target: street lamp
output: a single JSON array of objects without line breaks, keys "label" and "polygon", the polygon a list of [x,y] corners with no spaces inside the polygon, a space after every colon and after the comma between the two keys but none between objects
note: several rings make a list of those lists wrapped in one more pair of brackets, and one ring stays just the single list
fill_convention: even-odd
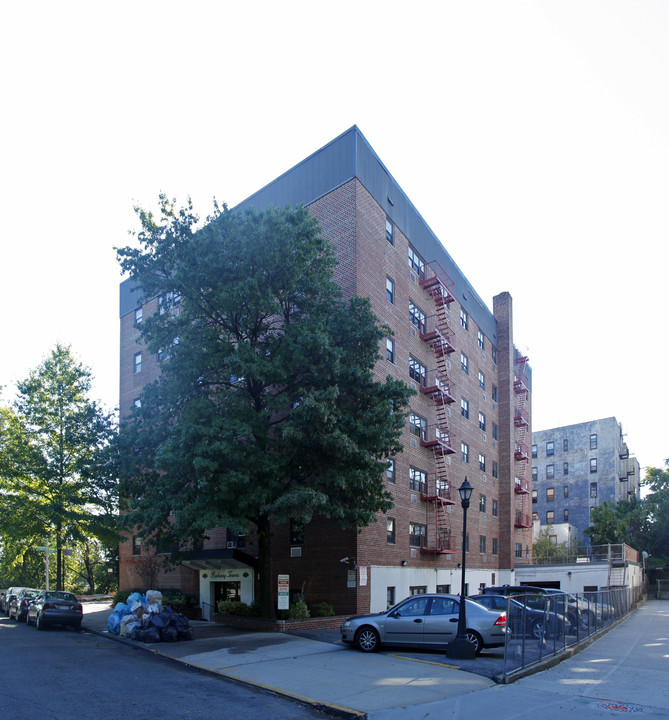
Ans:
[{"label": "street lamp", "polygon": [[473,489],[466,476],[459,490],[463,512],[462,556],[461,569],[461,586],[458,623],[456,638],[447,646],[446,654],[449,658],[464,659],[475,659],[475,645],[467,638],[466,627],[465,586],[466,556],[466,548],[467,514]]}]

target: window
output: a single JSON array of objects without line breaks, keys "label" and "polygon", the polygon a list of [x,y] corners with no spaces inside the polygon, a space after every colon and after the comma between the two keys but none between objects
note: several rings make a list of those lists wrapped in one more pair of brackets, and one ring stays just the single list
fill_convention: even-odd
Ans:
[{"label": "window", "polygon": [[426,431],[427,423],[425,418],[414,413],[410,413],[410,433],[415,436],[423,440],[426,436]]},{"label": "window", "polygon": [[486,511],[486,496],[482,494],[480,494],[479,501],[479,511],[485,513]]},{"label": "window", "polygon": [[478,374],[478,378],[479,386],[481,389],[485,389],[485,376],[483,372],[479,370]]},{"label": "window", "polygon": [[549,440],[546,444],[546,455],[549,456],[553,456],[554,454],[554,442]]},{"label": "window", "polygon": [[411,269],[420,277],[424,277],[425,271],[425,263],[419,254],[409,245],[408,252],[408,264]]},{"label": "window", "polygon": [[493,498],[492,503],[492,514],[494,517],[498,517],[498,500]]},{"label": "window", "polygon": [[569,486],[567,485],[565,485],[563,489],[563,496],[566,500],[569,496]]},{"label": "window", "polygon": [[564,452],[568,452],[569,448],[569,442],[567,438],[563,439],[563,450]]},{"label": "window", "polygon": [[133,370],[134,374],[137,374],[141,372],[142,368],[142,356],[141,351],[140,353],[136,353],[134,356],[134,363]]},{"label": "window", "polygon": [[409,373],[410,377],[422,386],[426,385],[426,367],[417,360],[414,357],[410,356],[409,363]]},{"label": "window", "polygon": [[497,461],[493,461],[492,466],[492,474],[493,478],[498,478],[499,476],[499,465]]},{"label": "window", "polygon": [[394,245],[394,227],[392,222],[390,218],[386,217],[385,226],[385,232],[386,240],[392,245]]},{"label": "window", "polygon": [[597,496],[597,483],[595,482],[591,482],[590,485],[590,498],[596,498]]},{"label": "window", "polygon": [[388,361],[394,364],[394,340],[390,338],[386,338],[386,356]]},{"label": "window", "polygon": [[410,468],[410,489],[414,491],[419,492],[425,488],[426,480],[426,474],[424,471],[411,467]]},{"label": "window", "polygon": [[554,510],[550,510],[546,512],[546,524],[553,524],[554,522]]},{"label": "window", "polygon": [[515,557],[518,558],[522,558],[522,544],[520,543],[516,543],[515,546]]},{"label": "window", "polygon": [[158,298],[159,312],[162,316],[166,311],[176,307],[180,302],[180,293],[176,291],[172,292],[168,292],[165,296],[161,296]]},{"label": "window", "polygon": [[498,390],[497,386],[493,384],[491,394],[493,403],[498,401]]},{"label": "window", "polygon": [[[419,601],[420,603],[411,607],[405,614],[413,615],[423,615],[425,612],[427,604],[427,599]],[[410,586],[410,596],[416,596],[425,595],[427,592],[427,586]],[[407,609],[407,606],[403,607]]]},{"label": "window", "polygon": [[387,609],[389,609],[396,604],[396,589],[393,585],[387,588]]},{"label": "window", "polygon": [[480,554],[485,554],[486,552],[486,537],[482,535],[479,538],[479,550]]},{"label": "window", "polygon": [[533,512],[532,514],[532,518],[533,522],[536,521],[538,522],[539,520],[539,516],[538,512]]},{"label": "window", "polygon": [[417,306],[413,302],[409,302],[409,306],[410,322],[417,327],[420,332],[426,332],[426,317],[424,312]]},{"label": "window", "polygon": [[568,509],[564,509],[563,514],[563,521],[565,522],[569,522],[569,511]]},{"label": "window", "polygon": [[304,523],[293,519],[291,519],[290,524],[290,545],[304,545]]},{"label": "window", "polygon": [[451,592],[451,588],[450,584],[442,584],[436,586],[436,593],[443,594],[450,594]]},{"label": "window", "polygon": [[461,457],[462,461],[468,463],[469,461],[469,447],[467,443],[463,442],[461,442]]},{"label": "window", "polygon": [[479,428],[483,431],[487,430],[486,429],[486,417],[484,413],[480,411],[479,411],[478,415],[479,423]]},{"label": "window", "polygon": [[549,502],[553,502],[555,498],[554,493],[554,489],[555,488],[551,487],[546,489],[546,500]]},{"label": "window", "polygon": [[549,464],[547,465],[546,466],[546,478],[549,479],[553,479],[555,474],[554,471],[554,466],[553,464]]},{"label": "window", "polygon": [[133,555],[137,556],[141,554],[141,548],[142,540],[140,536],[133,536],[132,553]]},{"label": "window", "polygon": [[468,315],[466,311],[462,308],[461,307],[460,314],[460,323],[463,328],[467,330],[468,328]]},{"label": "window", "polygon": [[533,489],[532,492],[532,503],[537,503],[538,501],[538,491],[535,489]]},{"label": "window", "polygon": [[479,469],[483,472],[485,472],[486,468],[486,459],[484,454],[480,453],[479,454],[478,458],[479,462]]},{"label": "window", "polygon": [[536,444],[533,444],[532,447],[532,458],[535,459],[538,457],[538,449]]},{"label": "window", "polygon": [[464,418],[468,419],[469,417],[469,405],[468,401],[464,398],[461,398],[461,414]]},{"label": "window", "polygon": [[491,350],[492,360],[494,364],[497,364],[497,349],[494,347],[493,346]]},{"label": "window", "polygon": [[590,435],[590,449],[597,449],[598,437],[596,433]]},{"label": "window", "polygon": [[597,460],[596,458],[592,458],[591,460],[590,458],[590,473],[596,473],[597,471]]},{"label": "window", "polygon": [[395,290],[395,284],[393,279],[387,276],[386,281],[386,298],[389,303],[394,304]]},{"label": "window", "polygon": [[135,325],[139,325],[142,321],[143,313],[143,309],[144,308],[140,307],[135,309],[134,314],[134,321]]},{"label": "window", "polygon": [[494,440],[498,440],[498,427],[497,423],[493,422],[492,425],[492,436]]},{"label": "window", "polygon": [[533,483],[538,481],[538,468],[536,467],[532,467],[532,479]]},{"label": "window", "polygon": [[563,476],[568,476],[569,474],[569,463],[565,461],[564,463],[563,461]]},{"label": "window", "polygon": [[492,541],[492,554],[494,555],[498,555],[498,538],[493,538]]},{"label": "window", "polygon": [[479,330],[477,336],[478,345],[483,351],[485,348],[485,344],[484,337],[483,333]]},{"label": "window", "polygon": [[469,374],[468,356],[461,352],[461,370],[467,374]]},{"label": "window", "polygon": [[415,523],[409,523],[410,546],[415,547],[421,547],[421,538],[424,544],[426,536],[426,526],[421,524]]},{"label": "window", "polygon": [[395,472],[395,463],[394,459],[388,459],[387,461],[386,478],[389,483],[396,483]]},{"label": "window", "polygon": [[396,535],[395,528],[395,519],[388,516],[387,521],[387,544],[395,544]]}]

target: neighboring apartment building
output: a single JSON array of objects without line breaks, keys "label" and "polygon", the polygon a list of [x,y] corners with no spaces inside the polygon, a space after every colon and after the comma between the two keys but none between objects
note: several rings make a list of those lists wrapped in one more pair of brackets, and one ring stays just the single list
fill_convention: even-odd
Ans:
[{"label": "neighboring apartment building", "polygon": [[621,424],[613,417],[534,432],[532,450],[532,496],[533,518],[540,523],[540,528],[565,523],[574,528],[578,536],[572,540],[588,545],[584,531],[589,526],[592,509],[606,502],[612,503],[640,498],[640,469],[638,461],[631,456],[625,442]]},{"label": "neighboring apartment building", "polygon": [[[305,527],[276,526],[273,539],[273,573],[289,575],[291,596],[304,591],[308,603],[330,602],[338,613],[378,611],[410,594],[440,590],[460,592],[463,515],[457,490],[466,476],[474,489],[468,516],[467,586],[474,592],[481,586],[509,581],[514,565],[530,562],[532,541],[530,452],[531,442],[531,371],[526,359],[514,348],[512,300],[506,291],[494,298],[491,312],[355,126],[240,204],[237,209],[305,204],[319,221],[324,235],[333,240],[340,262],[335,276],[347,295],[370,296],[375,314],[395,332],[383,342],[375,371],[379,380],[393,374],[416,389],[403,437],[404,452],[388,460],[387,485],[394,497],[395,507],[359,533],[341,530],[331,521],[318,517]],[[248,602],[254,597],[254,550],[253,527],[243,539],[222,529],[213,530],[201,553],[193,553],[176,571],[159,576],[157,585],[178,587],[198,594],[205,610],[222,597],[238,597]],[[156,299],[138,307],[131,279],[121,284],[121,417],[127,416],[144,386],[158,375],[158,361],[137,344],[139,322],[158,308]],[[139,536],[120,546],[121,588],[139,585],[138,569],[147,551]]]}]

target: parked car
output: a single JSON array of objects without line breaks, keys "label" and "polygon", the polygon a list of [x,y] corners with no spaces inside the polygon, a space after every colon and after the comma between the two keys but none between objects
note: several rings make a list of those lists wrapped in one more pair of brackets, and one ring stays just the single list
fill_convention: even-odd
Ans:
[{"label": "parked car", "polygon": [[28,625],[34,624],[39,631],[50,625],[70,625],[77,631],[81,630],[83,614],[83,608],[74,594],[64,591],[41,591],[29,608],[26,620]]},{"label": "parked car", "polygon": [[[442,594],[424,594],[410,597],[384,612],[352,617],[346,620],[341,628],[342,641],[353,645],[363,652],[374,652],[382,645],[405,645],[444,648],[456,637],[460,600],[458,596]],[[475,602],[466,599],[467,637],[474,644],[477,655],[485,648],[504,646],[506,634],[506,613],[490,610]]]},{"label": "parked car", "polygon": [[486,587],[482,590],[482,594],[498,594],[507,597],[527,596],[526,603],[539,610],[547,610],[565,615],[568,621],[569,631],[574,634],[580,623],[585,623],[586,619],[582,618],[578,600],[573,596],[558,589],[519,585],[517,586],[506,585]]},{"label": "parked car", "polygon": [[533,607],[525,601],[525,596],[507,597],[501,595],[482,594],[469,597],[470,599],[492,610],[507,612],[507,626],[512,635],[519,636],[528,635],[537,639],[558,637],[558,639],[562,637],[568,624],[567,618],[562,614]]},{"label": "parked car", "polygon": [[26,619],[27,615],[28,607],[40,592],[38,589],[22,588],[16,595],[12,595],[8,608],[8,617],[17,621],[22,621]]},{"label": "parked car", "polygon": [[29,589],[22,586],[17,586],[15,587],[9,587],[6,591],[4,597],[0,598],[0,608],[5,615],[9,615],[9,606],[12,599],[16,597],[20,591],[25,589]]}]

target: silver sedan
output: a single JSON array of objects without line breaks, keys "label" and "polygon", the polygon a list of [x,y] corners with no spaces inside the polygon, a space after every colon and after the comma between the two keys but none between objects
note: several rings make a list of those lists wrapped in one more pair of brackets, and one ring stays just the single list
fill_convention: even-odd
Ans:
[{"label": "silver sedan", "polygon": [[[346,620],[341,628],[342,641],[354,645],[363,652],[374,652],[382,645],[404,645],[445,648],[457,635],[460,600],[458,596],[442,594],[425,594],[410,597],[384,612],[353,617]],[[474,644],[477,655],[485,648],[504,646],[506,634],[506,612],[492,611],[473,601],[466,600],[467,637]]]}]

